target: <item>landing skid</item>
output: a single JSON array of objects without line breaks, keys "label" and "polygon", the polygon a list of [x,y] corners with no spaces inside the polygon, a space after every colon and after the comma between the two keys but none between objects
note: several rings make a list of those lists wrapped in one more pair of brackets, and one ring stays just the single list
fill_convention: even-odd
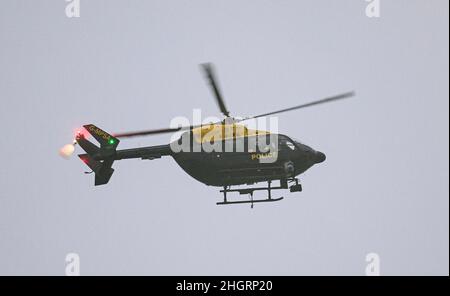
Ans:
[{"label": "landing skid", "polygon": [[218,202],[215,204],[219,205],[238,204],[250,203],[253,207],[253,203],[272,202],[279,201],[283,199],[284,199],[284,197],[280,197],[278,198],[255,200],[250,200],[232,201],[228,201]]},{"label": "landing skid", "polygon": [[[224,195],[223,201],[215,203],[218,205],[242,204],[251,204],[251,208],[253,208],[253,204],[256,203],[273,202],[280,201],[284,197],[272,198],[271,190],[284,189],[288,189],[287,182],[280,182],[280,186],[275,187],[271,187],[271,181],[268,181],[268,186],[266,187],[247,188],[241,189],[231,189],[230,186],[224,186],[224,189],[219,191]],[[250,200],[228,201],[227,198],[227,192],[237,192],[241,195],[246,194],[250,194]],[[253,195],[254,191],[268,191],[268,197],[265,199],[253,199]],[[297,180],[295,179],[297,184]]]}]

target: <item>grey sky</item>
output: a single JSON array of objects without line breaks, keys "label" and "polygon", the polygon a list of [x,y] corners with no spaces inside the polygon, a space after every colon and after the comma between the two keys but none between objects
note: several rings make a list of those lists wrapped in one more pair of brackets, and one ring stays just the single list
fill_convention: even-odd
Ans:
[{"label": "grey sky", "polygon": [[[366,2],[362,0],[278,1],[155,1],[81,0],[81,17],[70,19],[65,16],[65,0],[7,0],[0,3],[0,116],[2,142],[0,153],[0,275],[64,275],[65,255],[71,251],[80,254],[82,275],[110,274],[175,275],[364,275],[366,253],[375,252],[381,256],[381,273],[387,275],[449,275],[449,119],[448,0],[381,1],[381,18],[365,17]],[[217,207],[219,188],[208,187],[190,178],[170,157],[152,161],[131,160],[114,163],[115,172],[108,186],[93,187],[93,176],[82,174],[87,168],[75,157],[66,162],[56,153],[63,144],[70,142],[73,129],[83,124],[93,123],[110,132],[166,127],[174,116],[192,116],[192,108],[201,108],[205,116],[220,115],[197,65],[209,61],[215,63],[227,106],[233,114],[243,116],[267,112],[350,90],[357,91],[357,98],[280,115],[279,130],[327,154],[327,161],[314,167],[301,177],[305,192],[293,194],[276,192],[286,198],[279,203],[244,206]],[[121,141],[119,148],[168,143],[170,135]]]}]

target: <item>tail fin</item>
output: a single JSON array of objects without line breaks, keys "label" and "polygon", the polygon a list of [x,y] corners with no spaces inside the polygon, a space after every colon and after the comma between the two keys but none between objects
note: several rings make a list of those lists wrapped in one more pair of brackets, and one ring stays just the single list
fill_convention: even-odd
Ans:
[{"label": "tail fin", "polygon": [[116,149],[120,141],[116,138],[92,124],[83,126],[99,143],[100,147],[87,140],[81,133],[76,136],[76,141],[87,154],[82,154],[78,155],[83,162],[95,173],[95,185],[102,185],[108,183],[114,171],[112,165],[114,161],[114,157],[116,153]]},{"label": "tail fin", "polygon": [[92,124],[88,124],[90,125],[84,125],[84,127],[100,144],[101,148],[113,149],[115,150],[118,145],[120,141],[116,138],[99,128]]}]

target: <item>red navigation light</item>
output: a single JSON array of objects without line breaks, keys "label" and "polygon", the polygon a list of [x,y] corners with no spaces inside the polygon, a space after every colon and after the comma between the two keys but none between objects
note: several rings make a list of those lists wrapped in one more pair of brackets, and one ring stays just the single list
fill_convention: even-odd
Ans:
[{"label": "red navigation light", "polygon": [[76,128],[74,131],[74,135],[75,139],[78,138],[83,138],[87,139],[89,136],[89,132],[88,134],[87,130],[82,127],[80,128]]}]

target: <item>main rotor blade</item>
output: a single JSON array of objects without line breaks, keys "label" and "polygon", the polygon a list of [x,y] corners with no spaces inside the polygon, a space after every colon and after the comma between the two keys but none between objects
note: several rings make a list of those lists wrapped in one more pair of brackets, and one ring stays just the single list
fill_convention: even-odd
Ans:
[{"label": "main rotor blade", "polygon": [[[339,100],[351,97],[355,95],[353,91],[315,101],[307,103],[297,106],[276,111],[262,114],[241,119],[233,121],[236,123],[251,119],[272,115],[290,111],[308,107],[321,104]],[[133,137],[151,135],[175,132],[185,130],[190,130],[194,129],[198,127],[211,125],[218,124],[222,124],[222,122],[215,123],[208,123],[199,125],[191,126],[185,126],[174,128],[170,128],[147,130],[130,132],[120,133],[113,134],[113,136],[120,138]]]},{"label": "main rotor blade", "polygon": [[339,100],[351,97],[355,95],[356,94],[352,91],[350,92],[349,92],[330,97],[323,99],[307,103],[293,107],[288,108],[276,111],[266,113],[246,118],[238,121],[244,121],[250,119],[258,118],[281,113],[299,109],[308,107],[321,104]]},{"label": "main rotor blade", "polygon": [[113,134],[114,137],[122,138],[129,137],[143,136],[150,135],[167,133],[176,132],[184,129],[188,129],[191,127],[181,127],[177,128],[168,128],[162,129],[146,130],[129,132]]},{"label": "main rotor blade", "polygon": [[206,64],[201,64],[202,67],[205,72],[210,85],[214,94],[219,107],[221,112],[227,117],[229,117],[229,112],[226,107],[222,96],[217,84],[217,80],[215,77],[213,66],[211,63],[204,63]]},{"label": "main rotor blade", "polygon": [[130,132],[120,133],[113,134],[114,137],[121,138],[132,137],[143,136],[159,134],[170,133],[186,130],[191,130],[200,127],[204,126],[203,127],[211,125],[220,124],[220,122],[216,122],[218,123],[207,123],[198,125],[186,126],[185,126],[174,128],[155,129],[151,130],[134,131]]}]

